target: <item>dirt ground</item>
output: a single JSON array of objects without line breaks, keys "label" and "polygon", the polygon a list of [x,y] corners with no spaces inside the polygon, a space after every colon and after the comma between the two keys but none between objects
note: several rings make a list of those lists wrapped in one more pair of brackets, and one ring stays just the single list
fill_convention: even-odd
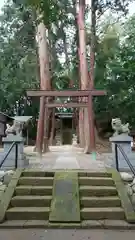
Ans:
[{"label": "dirt ground", "polygon": [[101,154],[102,153],[109,153],[113,150],[111,150],[111,145],[109,141],[107,140],[101,140],[103,141],[98,141],[96,144],[96,148],[97,152]]}]

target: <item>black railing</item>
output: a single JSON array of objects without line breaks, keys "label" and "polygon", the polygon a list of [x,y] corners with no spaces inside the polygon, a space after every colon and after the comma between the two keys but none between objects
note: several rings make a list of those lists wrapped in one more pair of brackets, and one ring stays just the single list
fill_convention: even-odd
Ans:
[{"label": "black railing", "polygon": [[0,164],[0,169],[4,163],[12,150],[15,145],[15,170],[18,166],[18,143],[17,142],[13,142],[7,153],[5,155],[3,159]]},{"label": "black railing", "polygon": [[130,169],[134,175],[135,177],[135,170],[129,159],[127,155],[124,151],[121,145],[119,144],[115,144],[115,153],[116,167],[117,171],[119,171],[119,165],[118,152],[118,148],[121,153],[124,159],[127,163]]}]

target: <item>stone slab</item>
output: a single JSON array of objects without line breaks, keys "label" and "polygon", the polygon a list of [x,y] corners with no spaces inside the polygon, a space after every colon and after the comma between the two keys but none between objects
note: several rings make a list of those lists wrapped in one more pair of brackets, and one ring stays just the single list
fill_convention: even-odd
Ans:
[{"label": "stone slab", "polygon": [[2,142],[6,143],[4,142],[8,143],[7,142],[13,143],[14,142],[19,142],[17,143],[22,142],[24,143],[25,139],[24,141],[24,138],[19,135],[15,135],[9,134],[9,135],[3,138],[2,137]]},{"label": "stone slab", "polygon": [[110,142],[122,143],[126,142],[131,143],[133,140],[134,139],[127,134],[124,133],[116,136],[112,136],[109,140],[110,140]]},{"label": "stone slab", "polygon": [[101,220],[99,221],[95,220],[91,220],[83,221],[80,223],[51,223],[47,221],[41,220],[23,220],[19,221],[13,220],[14,221],[9,220],[11,221],[5,221],[4,223],[0,224],[0,229],[41,229],[91,229],[89,230],[95,229],[99,229],[118,230],[135,230],[135,224],[130,224],[124,221],[120,220]]},{"label": "stone slab", "polygon": [[52,202],[51,205],[51,209],[49,219],[50,222],[80,222],[80,207],[79,194],[78,177],[78,173],[74,172],[56,172],[54,177],[53,196]]}]

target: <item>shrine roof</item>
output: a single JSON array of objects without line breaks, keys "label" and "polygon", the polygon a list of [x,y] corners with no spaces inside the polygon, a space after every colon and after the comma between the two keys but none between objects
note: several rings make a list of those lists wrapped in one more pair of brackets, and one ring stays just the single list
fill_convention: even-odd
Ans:
[{"label": "shrine roof", "polygon": [[19,122],[21,122],[25,123],[29,121],[31,118],[32,120],[32,116],[16,116],[12,117],[13,119]]},{"label": "shrine roof", "polygon": [[4,113],[0,111],[0,115],[2,115],[8,118],[9,119],[13,119],[13,118],[5,113]]},{"label": "shrine roof", "polygon": [[67,113],[69,112],[61,113],[63,112],[59,112],[55,113],[55,117],[56,116],[60,118],[72,118],[73,117],[73,113]]}]

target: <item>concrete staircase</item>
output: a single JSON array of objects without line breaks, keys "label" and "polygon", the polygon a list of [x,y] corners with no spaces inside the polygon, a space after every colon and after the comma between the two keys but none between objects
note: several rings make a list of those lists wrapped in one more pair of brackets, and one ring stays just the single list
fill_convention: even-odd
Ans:
[{"label": "concrete staircase", "polygon": [[[129,218],[135,222],[135,215],[132,210],[130,202],[126,195],[123,195],[124,201],[123,200],[116,183],[112,177],[112,174],[108,172],[83,172],[78,172],[79,189],[80,205],[80,209],[81,223],[77,226],[81,226],[83,222],[101,220],[126,220],[126,217],[129,211]],[[35,170],[26,170],[21,172],[20,176],[18,178],[14,191],[12,186],[9,192],[13,191],[10,198],[9,203],[6,208],[4,206],[5,211],[3,220],[8,221],[8,227],[13,220],[30,221],[46,221],[46,227],[52,225],[49,222],[49,217],[52,197],[54,174],[54,172],[46,172]],[[122,207],[127,204],[127,212],[125,216],[126,208]],[[4,208],[0,205],[0,211]],[[121,190],[122,189],[121,184],[119,184]],[[15,181],[14,177],[11,181]],[[3,203],[7,200],[3,200]],[[0,213],[0,219],[1,217],[1,211]]]},{"label": "concrete staircase", "polygon": [[15,193],[11,200],[9,208],[6,212],[6,219],[9,220],[48,220],[49,218],[51,199],[52,201],[52,193],[53,183],[54,173],[36,172],[23,172],[23,173],[18,182],[18,184],[15,190]]},{"label": "concrete staircase", "polygon": [[80,173],[79,175],[80,197],[81,215],[81,219],[84,220],[95,220],[106,219],[117,220],[121,220],[125,219],[125,214],[123,208],[121,207],[121,203],[116,187],[112,178],[110,174],[104,173]]}]

